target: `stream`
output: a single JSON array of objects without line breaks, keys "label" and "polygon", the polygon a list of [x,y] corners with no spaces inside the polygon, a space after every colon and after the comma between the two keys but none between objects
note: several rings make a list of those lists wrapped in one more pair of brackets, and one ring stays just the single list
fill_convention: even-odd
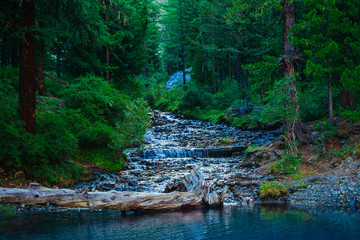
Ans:
[{"label": "stream", "polygon": [[279,136],[279,132],[263,131],[245,131],[222,124],[212,124],[204,121],[184,119],[182,115],[158,111],[154,111],[152,117],[152,128],[145,134],[145,145],[141,151],[133,150],[128,151],[129,162],[126,170],[115,174],[97,174],[97,180],[76,186],[76,190],[99,191],[107,191],[111,190],[124,191],[145,191],[160,192],[176,190],[185,191],[182,181],[186,175],[197,166],[201,166],[200,170],[204,173],[205,179],[209,184],[216,187],[219,192],[227,185],[230,189],[226,203],[244,203],[256,198],[260,181],[264,176],[248,173],[247,168],[242,168],[240,164],[244,157],[244,152],[248,146],[258,146],[267,144]]},{"label": "stream", "polygon": [[201,209],[190,211],[149,214],[128,213],[126,217],[117,210],[99,210],[77,209],[49,212],[43,211],[14,216],[0,217],[0,239],[53,239],[70,240],[97,239],[132,239],[136,240],[157,239],[228,239],[281,240],[342,239],[351,240],[360,239],[360,212],[347,209],[290,208],[284,205],[270,206],[254,205],[251,200],[256,201],[260,181],[267,177],[256,174],[241,166],[244,156],[244,150],[249,146],[257,146],[266,144],[278,137],[280,133],[267,131],[255,132],[244,131],[224,125],[214,125],[207,122],[185,119],[180,115],[165,112],[155,111],[152,118],[153,126],[145,136],[146,143],[141,151],[128,150],[129,162],[126,170],[118,173],[96,174],[96,180],[74,186],[75,190],[102,191],[116,190],[121,191],[148,191],[183,190],[182,180],[195,166],[200,166],[207,182],[214,185],[220,192],[226,185],[230,190],[223,209]]}]

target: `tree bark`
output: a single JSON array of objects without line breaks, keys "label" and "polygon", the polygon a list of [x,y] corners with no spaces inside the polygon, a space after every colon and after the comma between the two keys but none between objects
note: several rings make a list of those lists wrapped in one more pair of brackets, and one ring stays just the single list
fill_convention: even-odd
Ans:
[{"label": "tree bark", "polygon": [[[106,47],[106,58],[107,66],[108,68],[110,64],[109,53],[109,47]],[[107,14],[108,8],[108,3],[107,1],[106,8],[106,20],[107,32],[109,28],[108,27],[108,12]],[[106,72],[106,81],[109,81],[110,79],[110,72],[108,69]]]},{"label": "tree bark", "polygon": [[36,89],[39,95],[43,96],[46,94],[46,90],[44,81],[45,77],[44,76],[41,72],[44,72],[44,44],[43,40],[40,40],[38,44],[38,52],[37,56],[36,69],[40,70],[38,71],[36,71]]},{"label": "tree bark", "polygon": [[205,49],[204,51],[204,71],[203,69],[204,73],[204,82],[206,85],[207,81],[207,66],[206,68],[207,62],[207,53]]},{"label": "tree bark", "polygon": [[119,192],[115,191],[107,192],[87,192],[79,193],[72,190],[62,189],[53,190],[48,188],[38,187],[40,188],[19,189],[13,188],[15,189],[0,188],[0,198],[3,199],[2,203],[33,205],[42,205],[49,204],[61,207],[75,208],[112,209],[117,209],[124,212],[128,211],[145,212],[175,211],[192,208],[198,208],[202,206],[202,201],[200,197],[192,192],[179,192],[165,193],[143,192]]},{"label": "tree bark", "polygon": [[344,89],[342,90],[341,91],[341,105],[344,109],[348,108],[353,109],[355,109],[354,94],[354,92],[352,91],[347,91]]},{"label": "tree bark", "polygon": [[294,113],[293,116],[289,117],[288,118],[285,128],[289,136],[291,141],[298,140],[299,145],[312,141],[311,130],[304,125],[301,121],[299,117],[299,111],[298,98],[296,84],[296,79],[294,75],[296,71],[297,67],[297,63],[300,59],[300,57],[297,53],[293,43],[288,40],[288,37],[294,35],[290,32],[296,21],[296,5],[294,1],[289,1],[283,0],[282,3],[284,11],[284,54],[281,60],[281,67],[283,71],[284,77],[289,79],[289,83],[287,84],[288,98],[287,105],[292,107]]},{"label": "tree bark", "polygon": [[148,44],[146,40],[145,42],[145,50],[144,59],[145,63],[144,70],[144,76],[147,77],[148,77]]},{"label": "tree bark", "polygon": [[240,55],[241,54],[237,53],[236,60],[236,80],[239,85],[240,83]]},{"label": "tree bark", "polygon": [[6,188],[0,188],[0,195],[1,203],[23,204],[27,205],[42,204],[49,204],[57,206],[73,208],[79,207],[99,209],[118,209],[122,211],[137,211],[141,212],[156,211],[173,211],[194,208],[198,208],[203,205],[213,207],[221,207],[225,199],[228,189],[226,185],[220,194],[215,186],[211,186],[206,184],[203,173],[196,167],[189,175],[185,176],[184,183],[187,192],[156,193],[152,192],[119,192],[115,191],[105,192],[85,192],[87,191],[78,192],[67,189],[51,189],[42,187],[36,183],[31,183],[28,189]]},{"label": "tree bark", "polygon": [[228,51],[228,61],[229,75],[229,85],[231,85],[232,76],[231,65],[231,53],[232,52]]},{"label": "tree bark", "polygon": [[35,0],[23,0],[21,7],[21,27],[25,32],[25,38],[21,40],[20,53],[20,60],[19,83],[19,114],[22,121],[23,125],[28,133],[35,134],[35,120],[36,98],[36,88],[35,84],[36,78],[36,74],[35,70],[36,64],[36,51],[35,53],[36,45],[35,34],[33,30],[35,23]]},{"label": "tree bark", "polygon": [[60,78],[61,76],[61,50],[58,45],[57,50],[56,65],[56,69],[57,77]]},{"label": "tree bark", "polygon": [[247,71],[243,70],[241,72],[241,83],[244,91],[243,96],[244,101],[245,99],[247,106],[250,101],[249,90],[247,78],[246,72]]},{"label": "tree bark", "polygon": [[184,34],[182,14],[182,1],[180,0],[179,3],[179,10],[180,16],[179,20],[180,24],[180,32],[181,56],[181,70],[183,73],[183,82],[184,86],[186,84],[185,67],[185,56],[184,39]]},{"label": "tree bark", "polygon": [[15,67],[19,67],[18,64],[18,57],[19,59],[18,50],[18,40],[19,39],[15,38],[13,40],[12,59],[12,65],[15,69]]},{"label": "tree bark", "polygon": [[7,33],[8,32],[4,31],[3,36],[3,44],[2,48],[1,63],[2,65],[6,65],[8,64],[7,59],[8,59],[7,56],[7,50],[8,46],[7,39]]},{"label": "tree bark", "polygon": [[328,89],[328,100],[329,116],[329,123],[332,127],[334,124],[333,107],[332,90],[331,92],[332,84],[332,78],[331,74],[329,74]]},{"label": "tree bark", "polygon": [[[281,62],[283,70],[284,77],[291,79],[287,86],[288,92],[288,96],[289,96],[287,104],[291,105],[294,111],[293,119],[288,120],[286,125],[286,129],[290,135],[294,135],[294,128],[293,124],[298,123],[299,115],[299,108],[297,102],[298,101],[296,85],[296,79],[294,75],[296,71],[297,62],[297,54],[293,43],[288,40],[288,37],[292,35],[290,32],[291,28],[295,25],[296,21],[296,6],[294,2],[290,2],[283,0],[284,14],[284,55]],[[295,135],[291,137],[295,140]]]}]

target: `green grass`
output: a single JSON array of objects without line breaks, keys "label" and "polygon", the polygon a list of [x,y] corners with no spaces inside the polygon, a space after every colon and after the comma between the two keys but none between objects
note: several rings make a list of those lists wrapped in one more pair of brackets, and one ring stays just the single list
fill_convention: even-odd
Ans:
[{"label": "green grass", "polygon": [[110,149],[106,148],[96,148],[94,149],[83,149],[79,151],[76,157],[77,161],[79,161],[83,163],[87,163],[103,168],[108,171],[113,172],[120,171],[124,165],[125,157],[124,155],[120,160],[116,160],[114,154]]},{"label": "green grass", "polygon": [[272,182],[264,182],[260,187],[259,198],[262,200],[267,200],[272,199],[279,200],[288,193],[288,190],[284,185]]}]

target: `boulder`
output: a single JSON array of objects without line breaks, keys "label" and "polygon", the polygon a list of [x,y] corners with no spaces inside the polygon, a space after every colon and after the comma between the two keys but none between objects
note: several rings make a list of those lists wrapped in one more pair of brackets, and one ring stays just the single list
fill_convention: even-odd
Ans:
[{"label": "boulder", "polygon": [[254,168],[260,167],[262,162],[266,161],[270,161],[273,162],[280,159],[282,155],[280,151],[273,149],[264,148],[260,148],[258,149],[252,150],[247,152],[245,158],[240,165],[243,167]]},{"label": "boulder", "polygon": [[[183,83],[183,72],[181,71],[177,71],[179,72],[176,72],[171,76],[166,84],[166,88],[169,89],[179,86],[181,86]],[[192,70],[192,68],[189,68],[185,70],[185,78],[186,82],[189,82],[191,79],[190,75]]]}]

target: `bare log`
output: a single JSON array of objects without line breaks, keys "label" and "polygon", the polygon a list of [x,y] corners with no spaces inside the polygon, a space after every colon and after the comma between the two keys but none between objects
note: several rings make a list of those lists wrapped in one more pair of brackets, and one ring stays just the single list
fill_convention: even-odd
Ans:
[{"label": "bare log", "polygon": [[39,186],[38,188],[31,187],[24,189],[15,188],[11,189],[7,188],[0,188],[0,198],[2,203],[33,205],[48,204],[61,207],[76,208],[111,209],[117,209],[123,211],[137,211],[141,212],[166,211],[176,211],[184,209],[195,208],[201,207],[201,200],[198,195],[191,192],[153,193],[155,192],[119,192],[115,191],[105,192],[85,192],[79,193],[73,190],[63,189],[55,189],[55,190]]},{"label": "bare log", "polygon": [[36,183],[31,183],[27,189],[11,188],[0,188],[0,202],[7,204],[14,204],[35,205],[48,204],[61,207],[76,208],[111,209],[117,209],[124,212],[128,211],[145,212],[176,211],[187,209],[199,208],[203,205],[209,207],[222,207],[228,189],[226,186],[221,193],[218,193],[214,187],[206,184],[203,173],[199,169],[201,167],[196,167],[190,174],[185,177],[184,183],[188,192],[174,192],[168,193],[146,192],[120,192],[116,191],[104,192],[89,192],[85,191],[81,192],[67,189],[52,189],[43,187]]}]

